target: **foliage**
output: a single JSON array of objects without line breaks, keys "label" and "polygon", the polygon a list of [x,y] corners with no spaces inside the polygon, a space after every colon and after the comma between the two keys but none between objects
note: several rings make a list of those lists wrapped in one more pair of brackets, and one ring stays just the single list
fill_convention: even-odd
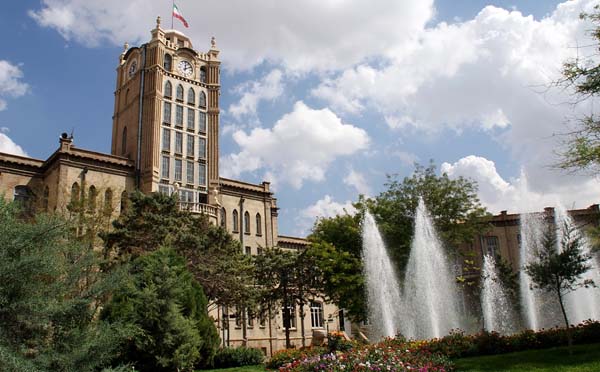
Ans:
[{"label": "foliage", "polygon": [[260,349],[243,347],[231,348],[222,348],[218,350],[214,358],[213,367],[216,368],[226,368],[246,366],[257,365],[262,363],[264,359],[264,354]]},{"label": "foliage", "polygon": [[296,360],[302,360],[311,357],[321,355],[327,353],[327,349],[323,347],[308,347],[310,348],[290,349],[286,349],[275,352],[266,364],[266,367],[270,369],[277,369]]},{"label": "foliage", "polygon": [[593,280],[582,280],[582,276],[592,267],[589,263],[591,256],[582,252],[582,237],[576,233],[575,228],[565,223],[559,252],[557,242],[556,229],[550,225],[544,232],[541,245],[537,250],[537,256],[535,261],[525,266],[524,270],[531,278],[536,287],[556,295],[560,305],[567,331],[569,345],[573,344],[570,332],[570,325],[564,305],[564,296],[580,287],[595,286]]},{"label": "foliage", "polygon": [[[440,353],[453,359],[471,356],[502,354],[533,349],[542,349],[556,347],[564,344],[568,337],[568,331],[564,328],[554,328],[537,331],[528,330],[512,335],[501,335],[495,332],[482,331],[476,334],[467,335],[460,331],[455,331],[442,338],[429,340],[407,341],[400,339],[392,342],[406,345],[406,348],[424,350],[433,353]],[[587,321],[572,328],[573,339],[575,343],[580,344],[600,342],[600,322],[592,321]]]},{"label": "foliage", "polygon": [[126,345],[126,354],[123,361],[133,363],[142,370],[167,371],[191,368],[198,363],[207,364],[211,362],[219,342],[216,329],[206,310],[207,302],[201,288],[186,267],[184,259],[171,249],[164,248],[137,258],[131,264],[130,271],[131,277],[116,291],[112,300],[103,311],[103,318],[112,321],[118,321],[133,325],[135,329],[134,335]]},{"label": "foliage", "polygon": [[347,311],[347,315],[356,323],[367,319],[367,310],[365,286],[361,256],[362,244],[360,221],[361,216],[357,214],[353,216],[347,214],[328,218],[320,219],[315,223],[311,235],[307,238],[312,242],[307,254],[312,256],[322,273],[322,281],[320,287],[325,295],[339,306]]},{"label": "foliage", "polygon": [[[576,129],[567,134],[567,138],[564,144],[566,149],[560,155],[561,159],[556,165],[560,168],[568,170],[586,170],[596,173],[600,165],[600,121],[593,113],[578,120]],[[562,78],[557,85],[573,89],[578,101],[596,97],[600,92],[600,67],[595,57],[582,58],[566,61],[563,65]],[[598,43],[600,39],[600,6],[596,5],[593,13],[582,13],[580,19],[589,20],[594,26],[589,35]]]},{"label": "foliage", "polygon": [[131,195],[130,206],[125,214],[119,219],[113,222],[114,229],[110,232],[102,234],[105,245],[106,256],[116,256],[126,261],[164,246],[170,246],[186,259],[187,266],[201,286],[210,301],[225,305],[233,305],[246,301],[254,294],[246,284],[251,281],[252,267],[250,259],[244,255],[239,244],[224,228],[213,226],[205,215],[194,215],[187,211],[180,210],[176,195],[170,196],[159,193],[145,195],[138,192]]},{"label": "foliage", "polygon": [[102,258],[74,234],[74,229],[69,222],[56,216],[41,215],[31,216],[26,222],[18,218],[21,214],[16,205],[7,203],[0,197],[0,291],[0,357],[7,365],[12,364],[15,370],[72,371],[94,371],[107,365],[118,352],[118,348],[129,332],[128,326],[118,323],[110,324],[96,319],[98,310],[104,303],[107,296],[118,284],[122,276],[118,269],[109,273],[99,270],[103,262]]},{"label": "foliage", "polygon": [[486,230],[489,226],[486,222],[489,215],[478,199],[476,182],[462,177],[451,179],[445,173],[438,176],[436,172],[436,166],[431,162],[427,168],[416,163],[414,173],[409,177],[403,178],[401,182],[396,175],[388,176],[387,189],[373,200],[368,202],[369,208],[374,214],[393,260],[402,272],[408,259],[413,232],[413,221],[419,198],[422,197],[425,203],[443,242],[454,254],[461,243],[468,243],[477,235]]},{"label": "foliage", "polygon": [[344,352],[361,346],[361,343],[355,340],[348,340],[343,337],[343,335],[335,332],[330,332],[327,336],[327,345],[330,352],[338,352],[336,351]]}]

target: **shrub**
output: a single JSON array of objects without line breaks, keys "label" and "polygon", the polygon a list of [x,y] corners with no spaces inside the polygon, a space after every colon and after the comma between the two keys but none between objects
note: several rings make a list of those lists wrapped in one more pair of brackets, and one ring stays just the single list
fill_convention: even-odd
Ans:
[{"label": "shrub", "polygon": [[214,358],[213,368],[226,368],[246,366],[261,364],[264,360],[264,356],[262,351],[258,349],[243,347],[244,346],[236,348],[222,348],[218,350]]},{"label": "shrub", "polygon": [[331,333],[327,335],[328,341],[327,347],[328,345],[329,352],[334,352],[339,351],[343,352],[348,351],[360,345],[357,341],[347,340],[341,335],[335,333]]}]

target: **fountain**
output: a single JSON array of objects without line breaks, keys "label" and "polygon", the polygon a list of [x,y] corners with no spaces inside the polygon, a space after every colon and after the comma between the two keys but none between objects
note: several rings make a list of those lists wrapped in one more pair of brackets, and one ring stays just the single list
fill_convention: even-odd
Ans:
[{"label": "fountain", "polygon": [[482,274],[482,286],[481,303],[484,320],[484,326],[487,331],[494,331],[504,335],[513,334],[516,330],[516,319],[510,299],[499,277],[495,258],[486,254],[484,258]]},{"label": "fountain", "polygon": [[402,302],[405,307],[401,326],[402,334],[408,338],[423,339],[446,336],[452,329],[461,328],[458,303],[460,294],[453,274],[450,269],[450,262],[437,235],[431,218],[428,213],[423,200],[420,197],[415,217],[414,235],[409,259],[405,275],[404,286],[402,293]]},{"label": "fountain", "polygon": [[[592,287],[586,288],[581,287],[565,296],[565,303],[570,322],[576,324],[588,319],[600,320],[600,290]],[[569,229],[571,230],[571,239],[580,238],[582,245],[582,250],[584,254],[591,254],[590,245],[585,236],[576,226],[564,207],[560,205],[555,210],[554,218],[557,229],[557,243],[559,252],[562,248],[561,241]],[[582,280],[593,280],[596,285],[600,285],[600,277],[596,257],[592,255],[592,259],[587,263],[592,267],[583,275]]]},{"label": "fountain", "polygon": [[363,222],[362,238],[363,240],[363,255],[364,269],[367,285],[367,290],[369,313],[369,318],[372,324],[371,331],[371,339],[375,340],[385,337],[392,337],[396,335],[398,331],[397,319],[401,306],[399,290],[399,286],[393,265],[389,258],[381,236],[373,216],[366,210]]},{"label": "fountain", "polygon": [[533,289],[533,285],[530,278],[522,268],[533,261],[536,255],[536,250],[540,242],[539,241],[543,226],[543,219],[537,214],[522,214],[520,217],[520,263],[521,269],[519,272],[520,288],[521,304],[525,324],[528,329],[537,330],[541,329],[539,308],[540,306],[542,293],[538,290]]}]

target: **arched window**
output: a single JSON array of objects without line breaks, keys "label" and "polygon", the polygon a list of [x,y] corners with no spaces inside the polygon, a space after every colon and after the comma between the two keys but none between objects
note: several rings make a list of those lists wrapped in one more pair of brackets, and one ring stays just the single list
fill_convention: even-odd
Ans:
[{"label": "arched window", "polygon": [[220,212],[220,216],[221,220],[220,221],[221,227],[226,228],[227,223],[226,222],[226,211],[224,207],[222,207]]},{"label": "arched window", "polygon": [[121,154],[124,155],[126,154],[127,146],[127,127],[124,127],[123,129],[121,143]]},{"label": "arched window", "polygon": [[71,203],[73,207],[76,207],[80,200],[80,188],[77,182],[74,182],[71,189]]},{"label": "arched window", "polygon": [[202,83],[206,83],[206,69],[205,67],[201,67],[200,70],[200,80]]},{"label": "arched window", "polygon": [[14,201],[24,204],[28,202],[31,196],[31,193],[29,187],[25,185],[16,185],[14,189]]},{"label": "arched window", "polygon": [[246,234],[250,234],[250,216],[248,212],[245,212],[244,215],[244,233]]},{"label": "arched window", "polygon": [[262,228],[261,217],[260,213],[257,213],[256,216],[256,235],[260,236],[261,234],[262,236]]},{"label": "arched window", "polygon": [[164,69],[167,71],[171,71],[172,67],[172,56],[169,54],[165,54],[164,59]]},{"label": "arched window", "polygon": [[176,95],[176,99],[180,101],[183,101],[184,91],[182,84],[177,86]]},{"label": "arched window", "polygon": [[192,87],[188,91],[188,102],[186,103],[193,105],[195,104],[195,92]]},{"label": "arched window", "polygon": [[96,187],[92,185],[92,186],[89,187],[88,200],[88,210],[92,212],[95,211],[96,207],[97,193]]},{"label": "arched window", "polygon": [[49,206],[49,188],[47,185],[44,189],[43,195],[42,206],[44,211],[48,212]]},{"label": "arched window", "polygon": [[112,204],[113,194],[112,190],[109,188],[105,190],[104,199],[104,205],[103,209],[105,214],[111,214],[112,210]]},{"label": "arched window", "polygon": [[237,210],[233,210],[232,215],[232,230],[233,232],[237,232],[239,229],[239,218]]},{"label": "arched window", "polygon": [[128,194],[126,190],[125,190],[121,193],[120,208],[120,214],[124,214],[126,212],[129,203]]},{"label": "arched window", "polygon": [[204,108],[206,108],[206,96],[205,92],[201,91],[199,97],[199,107]]},{"label": "arched window", "polygon": [[172,97],[172,85],[170,81],[168,81],[165,83],[164,92],[164,96],[170,98]]}]

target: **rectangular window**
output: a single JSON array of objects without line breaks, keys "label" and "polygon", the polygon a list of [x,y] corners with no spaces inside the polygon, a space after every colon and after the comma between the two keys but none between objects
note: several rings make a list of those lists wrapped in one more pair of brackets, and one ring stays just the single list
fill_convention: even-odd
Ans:
[{"label": "rectangular window", "polygon": [[206,139],[204,138],[199,138],[198,149],[198,157],[204,159],[206,156]]},{"label": "rectangular window", "polygon": [[246,246],[245,249],[245,254],[249,256],[251,256],[251,248],[250,246]]},{"label": "rectangular window", "polygon": [[175,169],[174,173],[175,181],[181,181],[182,179],[182,160],[178,159],[175,159]]},{"label": "rectangular window", "polygon": [[187,113],[187,129],[195,130],[195,110],[191,108],[188,108]]},{"label": "rectangular window", "polygon": [[254,314],[251,309],[246,309],[246,313],[247,325],[250,329],[251,328],[254,326]]},{"label": "rectangular window", "polygon": [[206,133],[206,113],[200,111],[198,116],[199,118],[199,131],[203,133]]},{"label": "rectangular window", "polygon": [[189,184],[193,184],[194,182],[194,163],[190,161],[188,161],[186,165],[186,173],[187,183]]},{"label": "rectangular window", "polygon": [[176,132],[175,143],[175,153],[180,154],[182,153],[182,144],[183,136],[181,132]]},{"label": "rectangular window", "polygon": [[176,108],[176,118],[175,125],[178,126],[183,126],[183,106],[177,105]]},{"label": "rectangular window", "polygon": [[167,156],[163,156],[162,159],[162,178],[168,179],[169,177],[169,172],[170,158]]},{"label": "rectangular window", "polygon": [[489,237],[485,237],[486,247],[486,253],[494,257],[498,252],[499,245],[499,241],[497,236],[487,236]]},{"label": "rectangular window", "polygon": [[[296,317],[295,306],[290,306],[286,307],[282,307],[282,312],[283,326],[284,328],[288,328],[288,324],[289,324],[289,328],[296,328]],[[286,315],[286,311],[287,311],[287,315],[289,315],[289,319]]]},{"label": "rectangular window", "polygon": [[187,137],[187,154],[185,154],[189,157],[193,157],[195,152],[194,151],[194,144],[195,146],[194,136],[188,134]]},{"label": "rectangular window", "polygon": [[199,170],[198,175],[199,179],[198,181],[199,185],[205,186],[206,184],[206,165],[202,163],[200,163],[198,168]]},{"label": "rectangular window", "polygon": [[171,122],[171,103],[167,102],[164,102],[163,105],[163,122],[166,123],[170,124]]},{"label": "rectangular window", "polygon": [[263,249],[260,247],[258,247],[257,250],[257,255],[262,255],[263,253]]},{"label": "rectangular window", "polygon": [[159,185],[158,188],[158,192],[162,194],[169,195],[170,195],[170,190],[168,186],[164,185]]},{"label": "rectangular window", "polygon": [[171,131],[169,129],[165,128],[163,128],[162,148],[163,151],[170,151],[170,144],[171,140],[170,139],[170,135]]},{"label": "rectangular window", "polygon": [[261,327],[265,327],[266,325],[266,318],[265,314],[266,312],[265,310],[261,308],[259,314],[258,313],[258,318],[259,326]]},{"label": "rectangular window", "polygon": [[323,304],[319,302],[315,302],[311,301],[310,303],[311,319],[311,324],[312,328],[322,328],[323,326]]}]

